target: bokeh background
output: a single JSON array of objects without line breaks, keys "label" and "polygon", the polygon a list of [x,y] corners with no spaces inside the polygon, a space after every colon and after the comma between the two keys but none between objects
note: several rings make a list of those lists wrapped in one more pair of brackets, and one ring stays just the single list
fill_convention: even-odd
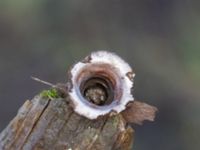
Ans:
[{"label": "bokeh background", "polygon": [[159,111],[155,123],[146,122],[143,126],[135,126],[136,133],[134,149],[139,150],[199,150],[200,146],[199,138],[200,136],[200,2],[196,0],[133,0],[52,0],[0,0],[0,130],[2,130],[16,114],[19,107],[23,104],[26,99],[30,99],[36,94],[47,87],[31,80],[29,76],[36,76],[40,78],[54,83],[59,82],[66,82],[66,74],[67,70],[70,66],[84,57],[92,51],[101,49],[115,52],[129,62],[136,72],[135,85],[135,91],[134,96],[138,99],[158,107]]}]

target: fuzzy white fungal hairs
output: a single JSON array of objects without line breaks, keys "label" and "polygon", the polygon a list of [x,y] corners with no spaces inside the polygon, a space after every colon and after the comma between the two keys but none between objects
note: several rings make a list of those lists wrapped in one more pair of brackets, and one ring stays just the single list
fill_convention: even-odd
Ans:
[{"label": "fuzzy white fungal hairs", "polygon": [[[128,103],[134,100],[134,98],[131,92],[133,85],[133,79],[135,75],[132,70],[128,63],[127,63],[121,58],[114,53],[105,51],[98,51],[92,53],[82,61],[74,65],[70,72],[71,76],[70,81],[72,85],[69,91],[69,95],[72,101],[73,106],[75,112],[90,119],[95,119],[99,117],[104,115],[116,113],[120,113],[121,111],[125,110]],[[109,78],[105,80],[112,80],[110,81],[117,84],[113,84],[114,87],[113,90],[114,95],[111,103],[106,105],[99,106],[90,102],[86,99],[81,91],[81,86],[84,81],[93,77],[93,75],[104,76]]]}]

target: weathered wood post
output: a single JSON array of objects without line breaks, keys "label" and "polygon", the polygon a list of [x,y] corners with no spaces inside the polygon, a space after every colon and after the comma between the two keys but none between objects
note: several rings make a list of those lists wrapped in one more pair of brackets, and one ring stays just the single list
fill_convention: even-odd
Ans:
[{"label": "weathered wood post", "polygon": [[0,135],[0,149],[3,150],[52,150],[114,150],[131,150],[133,142],[134,131],[129,125],[129,123],[141,124],[145,120],[153,121],[155,116],[156,108],[147,104],[135,100],[132,96],[133,79],[134,75],[129,66],[120,58],[114,54],[100,51],[100,52],[93,53],[82,61],[76,64],[70,71],[69,82],[65,84],[52,85],[52,89],[40,93],[31,100],[27,100],[19,110],[17,115],[3,131]]}]

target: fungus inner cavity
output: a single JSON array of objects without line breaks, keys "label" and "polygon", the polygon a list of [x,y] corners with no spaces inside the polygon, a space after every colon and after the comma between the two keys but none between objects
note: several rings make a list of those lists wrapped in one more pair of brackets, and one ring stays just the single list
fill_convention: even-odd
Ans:
[{"label": "fungus inner cavity", "polygon": [[111,104],[114,98],[114,88],[112,83],[107,78],[103,77],[91,77],[81,84],[81,91],[82,95],[85,99],[91,103],[96,104],[94,105],[102,106]]}]

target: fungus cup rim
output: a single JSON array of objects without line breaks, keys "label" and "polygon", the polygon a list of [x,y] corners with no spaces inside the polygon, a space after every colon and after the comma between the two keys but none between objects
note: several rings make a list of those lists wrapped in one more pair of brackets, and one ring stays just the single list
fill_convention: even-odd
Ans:
[{"label": "fungus cup rim", "polygon": [[[89,119],[95,119],[99,117],[99,116],[103,116],[108,114],[112,112],[120,113],[122,111],[126,109],[126,105],[130,102],[134,100],[132,93],[133,83],[133,79],[135,75],[130,67],[125,61],[115,54],[110,52],[104,51],[98,51],[92,53],[81,62],[74,65],[70,71],[71,77],[71,83],[72,85],[69,91],[69,95],[73,104],[74,111],[79,114]],[[81,92],[80,85],[88,79],[93,77],[98,76],[108,79],[112,83],[114,92],[114,99],[110,104],[101,106],[96,105],[87,101]]]}]

